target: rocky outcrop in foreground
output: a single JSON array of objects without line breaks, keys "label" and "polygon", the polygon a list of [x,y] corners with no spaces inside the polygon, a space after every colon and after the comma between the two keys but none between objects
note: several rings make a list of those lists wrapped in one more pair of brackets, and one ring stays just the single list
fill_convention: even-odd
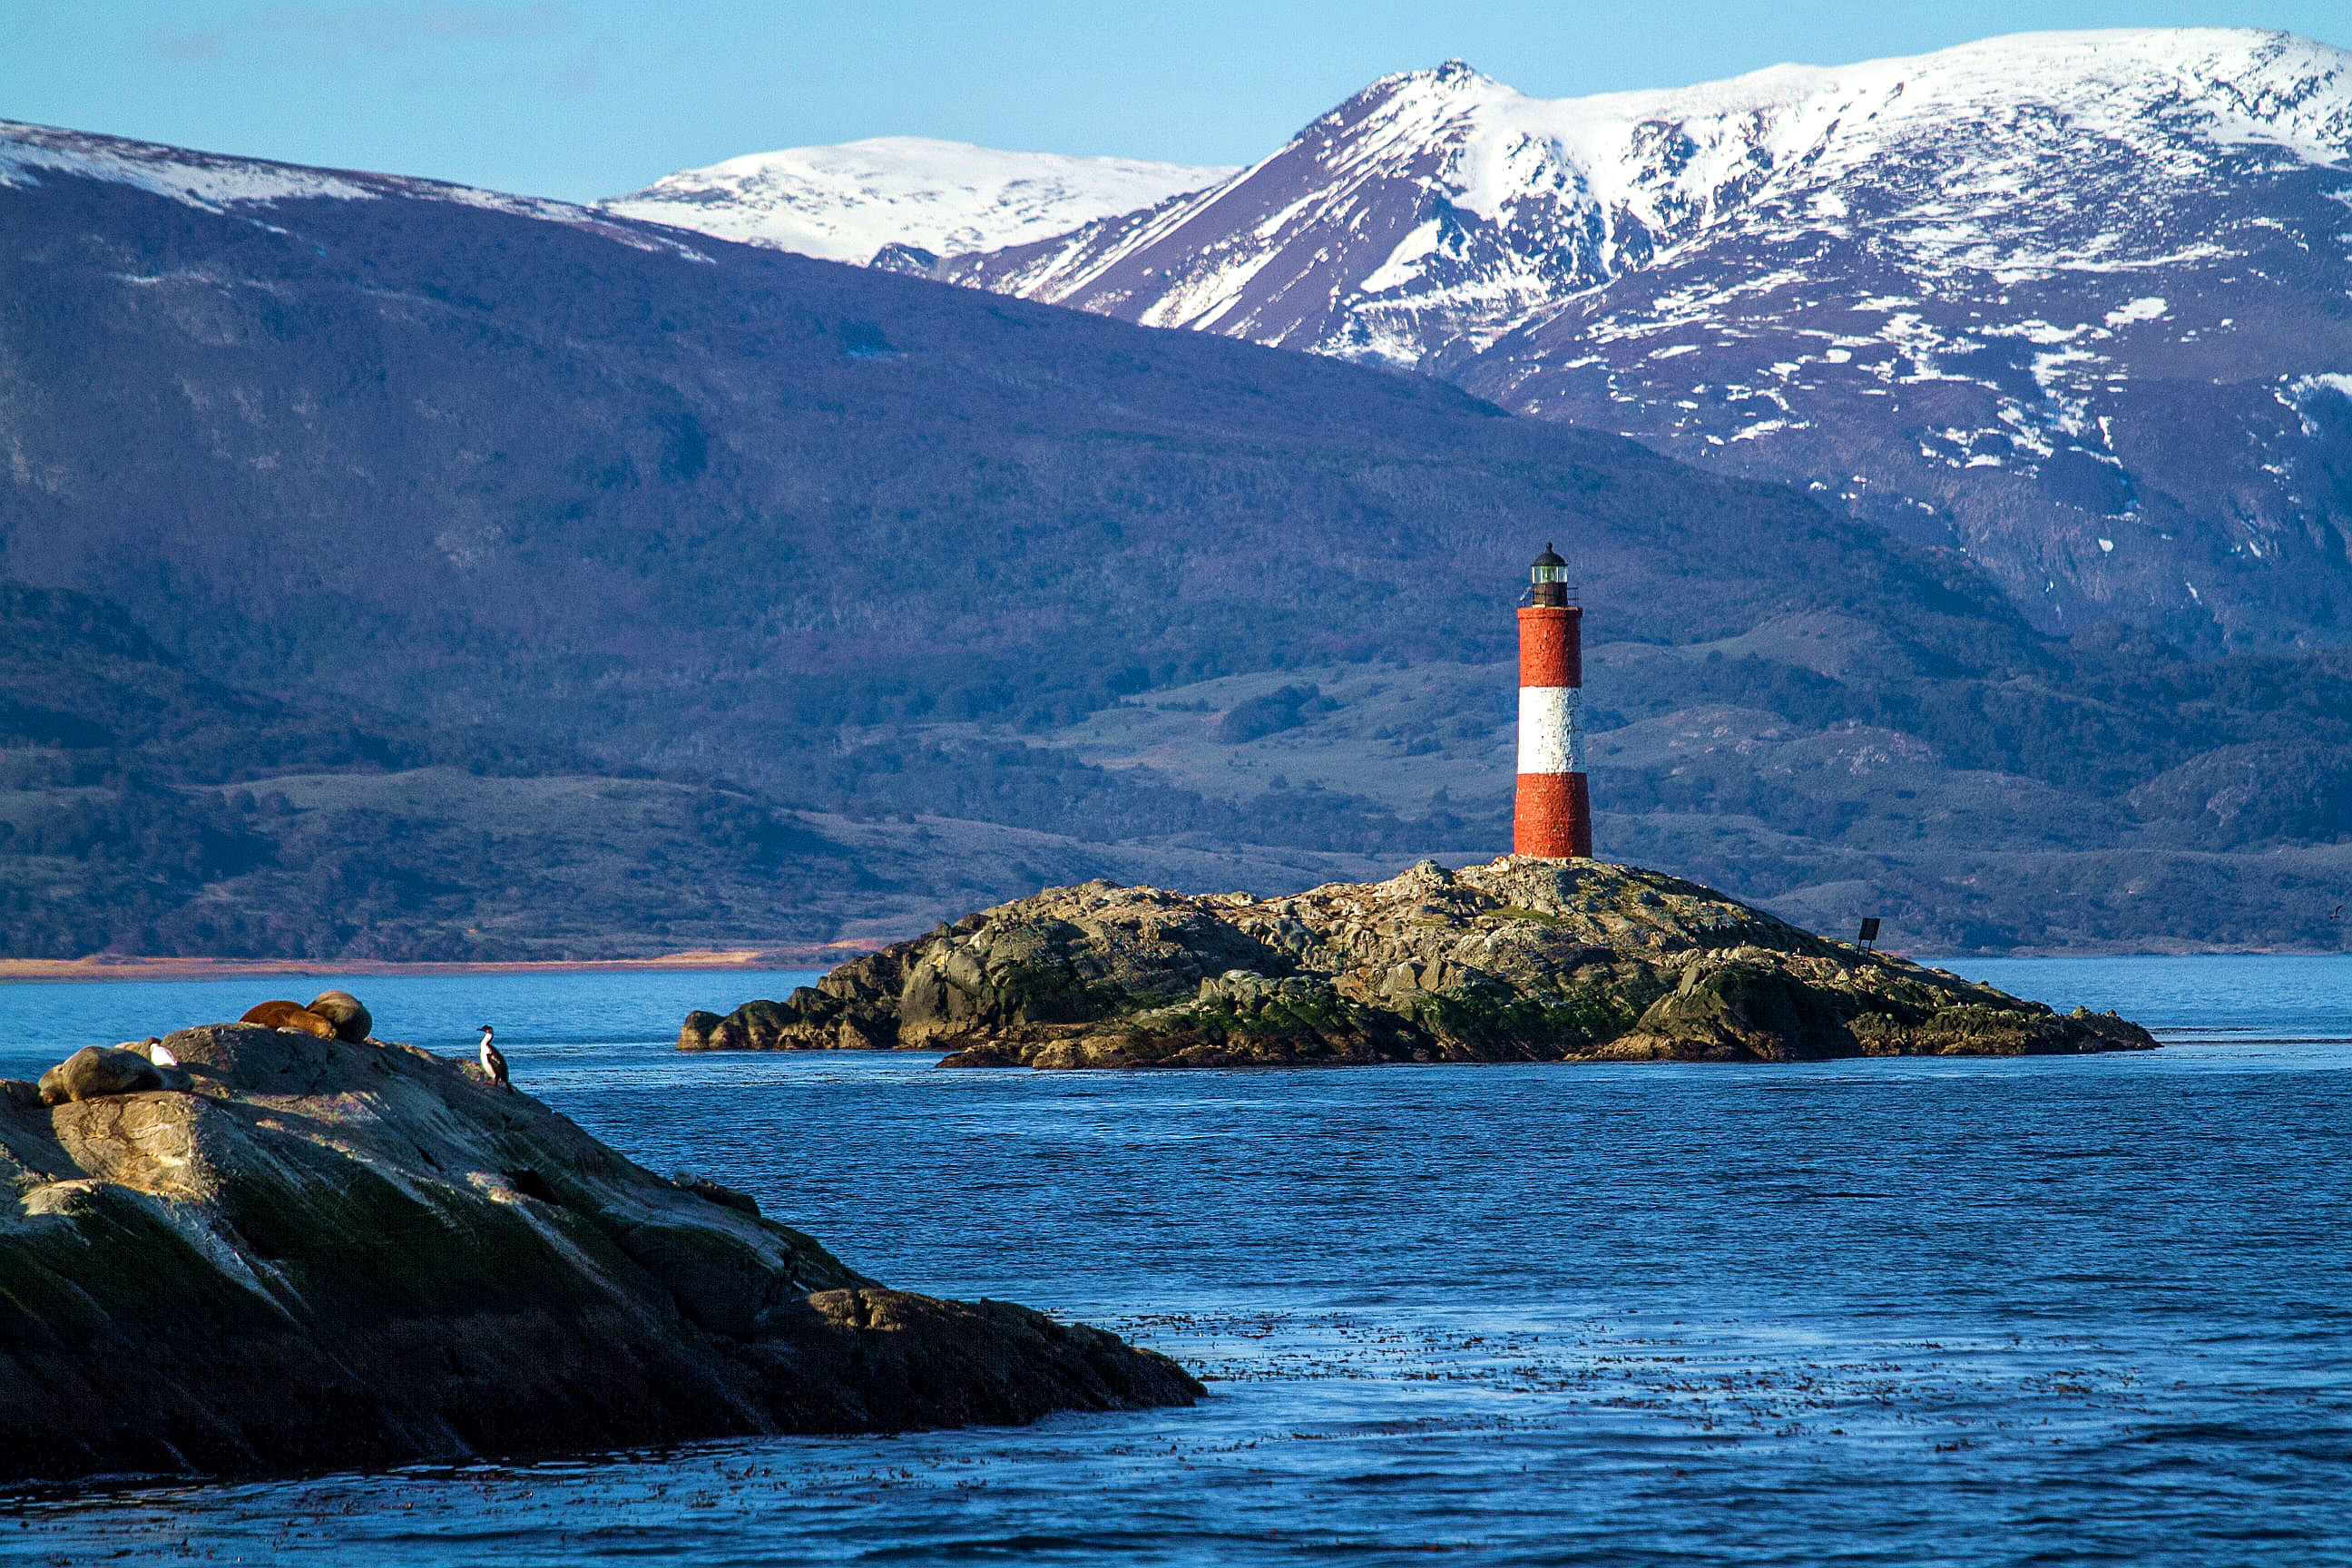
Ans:
[{"label": "rocky outcrop in foreground", "polygon": [[0,1079],[0,1481],[129,1472],[261,1472],[574,1450],[766,1432],[843,1432],[1026,1421],[1050,1411],[1190,1403],[1201,1388],[1171,1360],[1014,1305],[939,1300],[881,1288],[728,1188],[644,1171],[524,1093],[490,1086],[478,1069],[404,1046],[289,1028],[230,1024],[184,1030],[146,1046],[80,1051],[36,1085]]},{"label": "rocky outcrop in foreground", "polygon": [[681,1049],[914,1048],[952,1051],[941,1065],[1059,1068],[1589,1059],[1789,1060],[1898,1054],[2022,1055],[2154,1048],[2145,1029],[2112,1016],[2066,1015],[1907,961],[1818,937],[1705,888],[1655,872],[1601,862],[1508,858],[1450,872],[1429,861],[1380,884],[1328,886],[1293,896],[1189,895],[1094,882],[1004,904],[837,968],[782,1003],[751,1002],[727,1016],[689,1014],[678,1041]]}]

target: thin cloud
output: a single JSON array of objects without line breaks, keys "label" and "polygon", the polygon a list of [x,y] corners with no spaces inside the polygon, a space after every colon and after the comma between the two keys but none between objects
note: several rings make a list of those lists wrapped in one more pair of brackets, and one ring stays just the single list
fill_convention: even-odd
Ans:
[{"label": "thin cloud", "polygon": [[379,4],[340,6],[286,5],[259,8],[220,26],[196,30],[160,30],[150,38],[152,50],[168,60],[195,62],[225,58],[245,46],[292,39],[307,39],[338,55],[358,50],[394,55],[419,44],[446,41],[529,39],[555,36],[572,28],[575,19],[570,6],[549,0],[519,5],[460,5],[436,2],[424,4]]}]

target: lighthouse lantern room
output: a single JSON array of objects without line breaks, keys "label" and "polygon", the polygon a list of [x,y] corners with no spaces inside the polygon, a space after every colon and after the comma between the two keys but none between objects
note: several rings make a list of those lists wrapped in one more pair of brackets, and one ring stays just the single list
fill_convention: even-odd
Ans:
[{"label": "lighthouse lantern room", "polygon": [[1580,700],[1580,608],[1564,561],[1549,544],[1531,565],[1529,603],[1518,609],[1520,688],[1513,853],[1552,859],[1591,856],[1589,794],[1585,773]]}]

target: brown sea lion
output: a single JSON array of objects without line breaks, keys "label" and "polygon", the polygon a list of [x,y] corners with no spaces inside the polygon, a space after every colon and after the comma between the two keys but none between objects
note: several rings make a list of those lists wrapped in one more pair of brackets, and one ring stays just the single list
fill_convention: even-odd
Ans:
[{"label": "brown sea lion", "polygon": [[372,1034],[373,1019],[370,1011],[351,994],[337,989],[321,992],[308,1004],[308,1011],[328,1019],[334,1026],[337,1036],[343,1040],[355,1043],[364,1041]]},{"label": "brown sea lion", "polygon": [[323,1038],[338,1038],[337,1026],[328,1018],[289,1001],[280,999],[263,1002],[249,1010],[237,1021],[269,1027],[306,1032]]}]

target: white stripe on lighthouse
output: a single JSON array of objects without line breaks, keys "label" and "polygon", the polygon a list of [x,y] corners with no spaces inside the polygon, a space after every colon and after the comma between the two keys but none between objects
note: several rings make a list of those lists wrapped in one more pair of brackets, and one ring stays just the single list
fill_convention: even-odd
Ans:
[{"label": "white stripe on lighthouse", "polygon": [[1519,688],[1517,773],[1559,773],[1584,772],[1583,739],[1580,717],[1580,688]]}]

